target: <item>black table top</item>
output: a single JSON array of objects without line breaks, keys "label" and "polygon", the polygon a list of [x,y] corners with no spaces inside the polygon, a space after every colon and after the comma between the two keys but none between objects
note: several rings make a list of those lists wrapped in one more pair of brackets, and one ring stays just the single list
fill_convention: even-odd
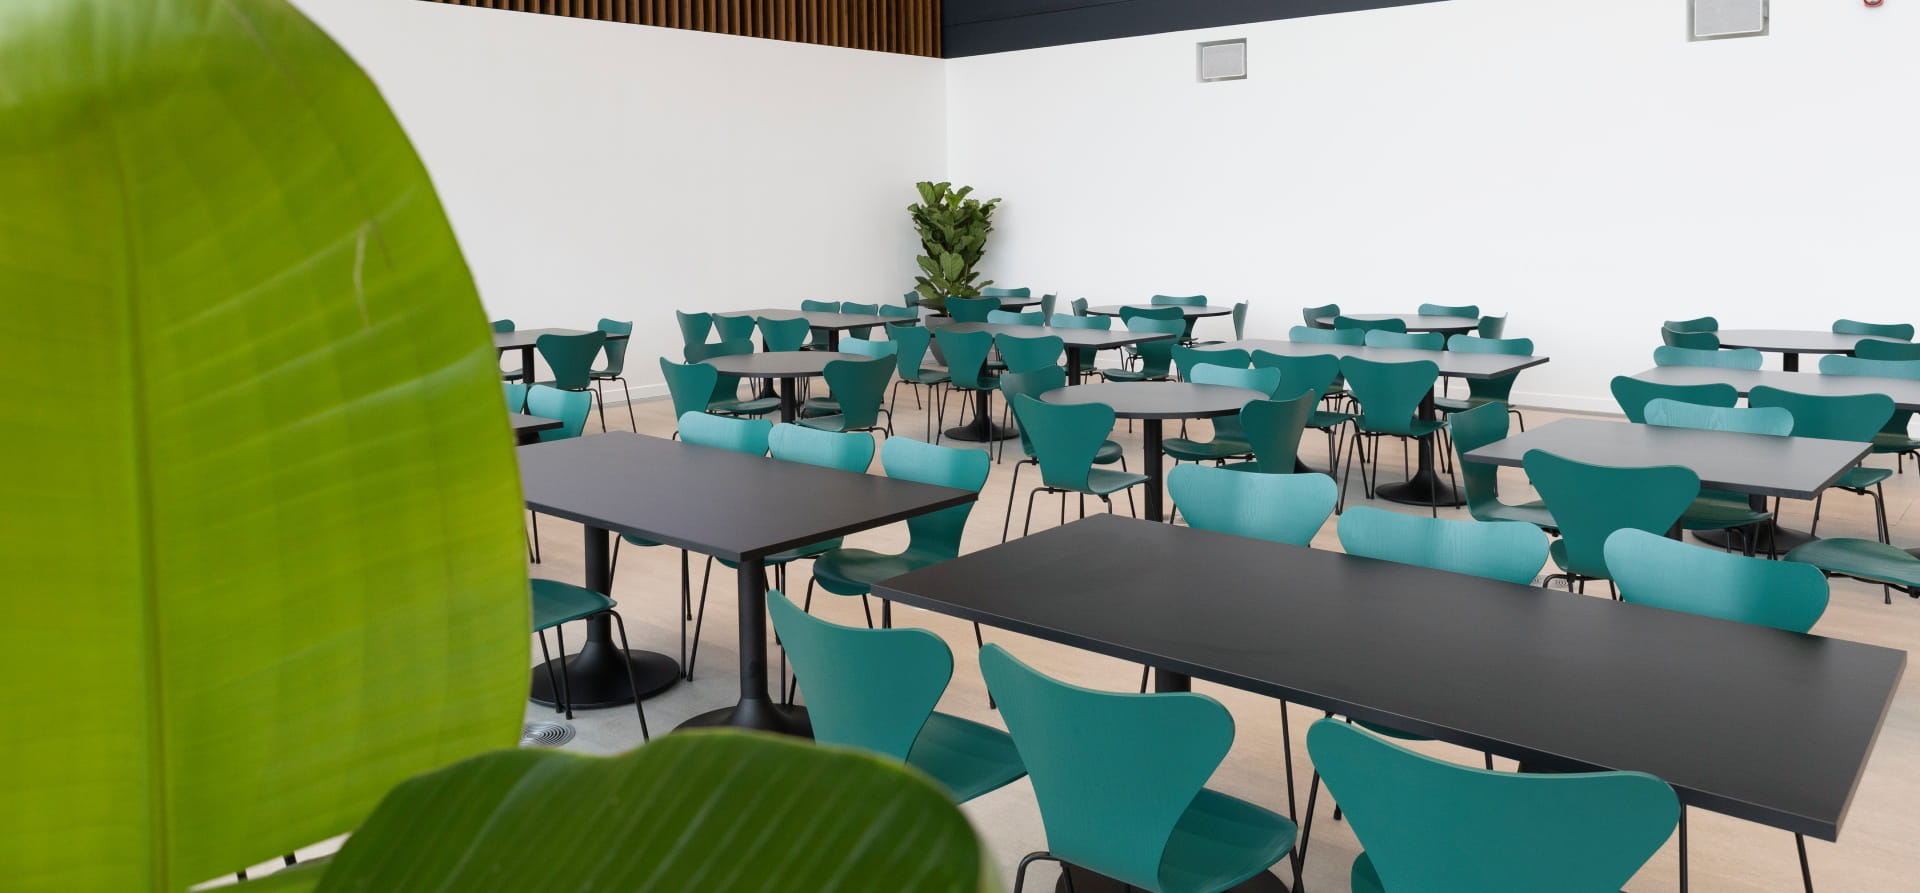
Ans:
[{"label": "black table top", "polygon": [[1581,462],[1614,466],[1678,465],[1693,469],[1704,488],[1797,499],[1812,499],[1869,453],[1870,445],[1866,443],[1668,427],[1587,419],[1562,419],[1521,432],[1466,454],[1464,460],[1519,467],[1526,452],[1539,449]]},{"label": "black table top", "polygon": [[[1479,322],[1478,318],[1410,313],[1348,313],[1343,315],[1353,319],[1373,321],[1392,319],[1404,320],[1408,332],[1468,333],[1477,328]],[[1315,325],[1327,328],[1333,327],[1336,317],[1330,315],[1316,318]]]},{"label": "black table top", "polygon": [[1855,334],[1840,334],[1829,331],[1806,330],[1750,329],[1728,329],[1715,332],[1723,348],[1749,348],[1767,352],[1823,354],[1851,354],[1859,340],[1893,340]]},{"label": "black table top", "polygon": [[525,432],[537,432],[562,427],[564,423],[560,420],[536,416],[524,413],[510,413],[509,417],[512,429],[517,434]]},{"label": "black table top", "polygon": [[1372,361],[1394,363],[1430,360],[1439,366],[1441,376],[1473,380],[1499,378],[1549,361],[1548,357],[1418,350],[1399,348],[1385,348],[1316,343],[1249,339],[1215,345],[1206,345],[1206,349],[1229,349],[1260,350],[1284,356],[1309,356],[1316,355],[1351,356]]},{"label": "black table top", "polygon": [[1119,316],[1122,308],[1130,308],[1138,310],[1149,309],[1163,309],[1167,307],[1178,307],[1182,312],[1184,317],[1190,319],[1196,318],[1229,315],[1233,312],[1230,305],[1159,305],[1144,303],[1120,305],[1106,305],[1089,307],[1087,311],[1088,315]]},{"label": "black table top", "polygon": [[[518,329],[512,332],[494,333],[494,342],[497,350],[522,349],[535,347],[540,336],[550,334],[574,336],[588,334],[591,330],[583,330],[563,328],[539,328],[537,329]],[[630,336],[623,334],[608,334],[605,339],[609,341],[625,340]]]},{"label": "black table top", "polygon": [[822,330],[847,330],[882,325],[890,323],[917,323],[917,317],[884,317],[876,315],[768,308],[721,313],[715,315],[763,317],[776,320],[802,317],[807,319],[811,328]]},{"label": "black table top", "polygon": [[1902,651],[1175,526],[1102,515],[1015,540],[877,584],[875,596],[1114,657],[1547,766],[1645,771],[1667,780],[1688,804],[1833,841],[1905,664]]},{"label": "black table top", "polygon": [[771,378],[799,378],[822,376],[827,363],[843,360],[866,360],[871,358],[858,354],[824,351],[762,351],[753,353],[714,357],[703,361],[725,374],[732,375]]},{"label": "black table top", "polygon": [[1154,419],[1207,418],[1237,413],[1247,402],[1263,398],[1259,392],[1235,387],[1178,382],[1147,381],[1143,382],[1106,382],[1076,385],[1048,392],[1040,398],[1046,402],[1057,404],[1103,403],[1112,407],[1118,418]]},{"label": "black table top", "polygon": [[542,513],[734,561],[757,557],[975,501],[974,492],[761,457],[648,436],[616,432],[517,447],[526,506]]},{"label": "black table top", "polygon": [[1148,332],[1133,332],[1119,326],[1109,330],[1068,328],[980,323],[953,323],[946,326],[936,327],[935,331],[943,329],[959,332],[972,332],[977,331],[1023,337],[1058,336],[1069,348],[1094,349],[1108,349],[1125,345],[1173,338],[1177,335]]},{"label": "black table top", "polygon": [[1849,396],[1863,394],[1885,394],[1894,400],[1899,410],[1920,411],[1920,381],[1876,377],[1829,375],[1769,370],[1742,370],[1705,367],[1669,366],[1650,369],[1632,376],[1640,380],[1662,384],[1685,385],[1724,383],[1733,385],[1743,397],[1754,387],[1762,385],[1803,394],[1827,396]]}]

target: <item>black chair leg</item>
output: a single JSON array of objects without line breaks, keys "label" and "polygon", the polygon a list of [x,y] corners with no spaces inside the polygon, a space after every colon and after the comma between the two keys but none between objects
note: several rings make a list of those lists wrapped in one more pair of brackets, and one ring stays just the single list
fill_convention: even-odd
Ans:
[{"label": "black chair leg", "polygon": [[630,389],[626,380],[623,377],[618,379],[621,382],[626,402],[626,407],[629,413],[630,419],[630,425],[633,431],[637,432],[637,420],[632,409],[632,402]]},{"label": "black chair leg", "polygon": [[685,679],[690,682],[693,680],[693,669],[697,658],[698,646],[703,625],[713,558],[709,557],[703,575],[703,581],[695,623],[691,648],[687,655],[684,674]]},{"label": "black chair leg", "polygon": [[1811,875],[1809,862],[1803,834],[1795,833],[1795,840],[1803,883],[1804,893],[1814,893],[1814,887]]},{"label": "black chair leg", "polygon": [[[628,677],[643,736],[643,742],[651,740],[643,706],[641,694],[638,690],[637,681],[630,660],[621,660]],[[607,611],[608,616],[613,620],[620,635],[622,654],[630,650],[623,619],[617,612]]]},{"label": "black chair leg", "polygon": [[[544,669],[549,678],[550,689],[557,694],[561,691],[561,684],[555,671],[544,630],[536,631],[541,645]],[[556,697],[555,704],[555,713],[562,712],[561,698]]]},{"label": "black chair leg", "polygon": [[529,512],[532,532],[531,543],[532,563],[538,564],[541,563],[541,553],[539,541],[539,535],[537,522],[538,516],[537,512]]},{"label": "black chair leg", "polygon": [[1677,829],[1678,841],[1678,888],[1681,893],[1685,893],[1688,889],[1688,843],[1686,813],[1686,808],[1684,804],[1680,806]]},{"label": "black chair leg", "polygon": [[563,625],[556,625],[554,629],[557,649],[560,654],[560,699],[565,705],[564,710],[566,718],[571,721],[573,717],[570,692],[569,673],[566,660],[567,653],[564,642]]},{"label": "black chair leg", "polygon": [[1010,526],[1013,500],[1017,492],[1017,481],[1021,466],[1026,463],[1022,461],[1015,464],[1009,491],[1009,501],[1003,526],[1003,532],[1002,543],[1007,542],[1010,532]]},{"label": "black chair leg", "polygon": [[1061,883],[1068,893],[1074,893],[1073,883],[1065,862],[1044,851],[1038,851],[1023,857],[1017,869],[1014,893],[1019,893],[1023,889],[1025,873],[1029,865],[1035,861],[1051,861],[1060,865],[1062,874]]}]

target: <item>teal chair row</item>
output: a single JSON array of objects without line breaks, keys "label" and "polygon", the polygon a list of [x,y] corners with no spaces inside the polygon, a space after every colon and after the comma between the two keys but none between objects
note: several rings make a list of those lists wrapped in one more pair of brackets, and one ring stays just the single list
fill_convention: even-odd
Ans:
[{"label": "teal chair row", "polygon": [[[1820,358],[1820,373],[1830,375],[1882,377],[1920,380],[1920,345],[1903,342],[1869,340],[1859,343],[1853,357],[1834,355]],[[1872,450],[1875,455],[1893,454],[1896,458],[1896,475],[1902,471],[1904,458],[1911,455],[1920,461],[1920,441],[1911,437],[1908,430],[1913,412],[1898,409],[1874,439]]]},{"label": "teal chair row", "polygon": [[1831,330],[1838,334],[1852,334],[1897,339],[1904,342],[1912,342],[1916,331],[1914,324],[1880,324],[1844,319],[1838,319],[1832,325]]}]

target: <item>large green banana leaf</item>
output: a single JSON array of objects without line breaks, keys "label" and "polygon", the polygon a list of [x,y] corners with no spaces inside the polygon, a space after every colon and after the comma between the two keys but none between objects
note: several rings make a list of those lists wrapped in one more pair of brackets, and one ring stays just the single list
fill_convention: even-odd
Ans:
[{"label": "large green banana leaf", "polygon": [[6,309],[5,497],[0,517],[6,579],[0,612],[0,664],[10,721],[0,808],[0,885],[12,890],[174,890],[352,828],[400,780],[514,741],[525,693],[529,621],[515,470],[484,319],[468,272],[425,171],[370,80],[323,34],[280,0],[0,0],[0,295]]}]

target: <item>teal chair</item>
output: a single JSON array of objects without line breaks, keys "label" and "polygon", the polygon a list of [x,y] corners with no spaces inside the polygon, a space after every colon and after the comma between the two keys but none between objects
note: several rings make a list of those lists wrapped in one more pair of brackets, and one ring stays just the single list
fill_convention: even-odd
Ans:
[{"label": "teal chair", "polygon": [[[861,596],[869,628],[874,624],[865,600],[874,583],[958,557],[965,525],[975,503],[967,503],[907,519],[909,545],[902,553],[890,554],[855,548],[838,548],[819,556],[814,562],[804,607],[809,609],[814,586],[838,596]],[[991,463],[985,451],[942,447],[902,437],[887,439],[881,450],[881,462],[888,477],[979,493],[988,478]],[[976,642],[980,641],[979,626],[975,624]]]},{"label": "teal chair", "polygon": [[[1381,457],[1378,444],[1383,438],[1432,443],[1444,425],[1443,421],[1421,419],[1417,415],[1420,404],[1431,391],[1438,378],[1438,363],[1425,360],[1402,363],[1382,363],[1349,356],[1340,359],[1340,369],[1361,411],[1355,422],[1355,445],[1348,451],[1346,477],[1342,484],[1342,504],[1354,456],[1361,456],[1363,489],[1368,498],[1373,498]],[[1364,443],[1368,440],[1374,442],[1373,479],[1367,478]],[[1437,504],[1430,511],[1437,517]],[[1449,478],[1453,480],[1453,471],[1448,468]],[[1403,452],[1403,467],[1407,465]]]},{"label": "teal chair", "polygon": [[[841,338],[837,352],[852,354],[872,359],[885,359],[890,366],[898,364],[896,358],[899,345],[893,341],[878,341],[849,335]],[[829,394],[828,396],[811,398],[804,402],[799,413],[804,416],[838,414],[841,406],[836,396]],[[887,414],[891,422],[891,412],[889,408]]]},{"label": "teal chair", "polygon": [[[1449,415],[1494,402],[1505,404],[1518,422],[1520,431],[1525,431],[1524,416],[1510,404],[1511,391],[1520,373],[1516,373],[1492,379],[1471,379],[1467,381],[1468,395],[1464,400],[1442,397],[1435,398],[1435,408],[1443,414]],[[1502,339],[1487,336],[1453,335],[1447,339],[1446,347],[1451,352],[1465,354],[1491,354],[1517,356],[1533,356],[1534,344],[1530,338]]]},{"label": "teal chair", "polygon": [[[867,316],[882,316],[886,315],[878,304],[866,304],[851,302],[842,302],[840,312],[844,314]],[[846,334],[855,338],[864,339],[870,338],[874,327],[870,326],[863,326],[848,330]]]},{"label": "teal chair", "polygon": [[1207,295],[1179,296],[1156,294],[1150,297],[1150,304],[1156,306],[1206,306],[1208,302]]},{"label": "teal chair", "polygon": [[[1107,331],[1112,327],[1113,317],[1064,314],[1056,314],[1050,318],[1050,323],[1053,327],[1063,329],[1081,329]],[[1080,353],[1080,366],[1079,371],[1083,377],[1089,374],[1098,374],[1096,351],[1083,349]]]},{"label": "teal chair", "polygon": [[[1278,393],[1296,393],[1302,390],[1310,390],[1323,399],[1333,391],[1343,395],[1339,357],[1329,355],[1289,356],[1254,350],[1250,360],[1255,368],[1276,368],[1282,371],[1282,381]],[[1343,429],[1351,425],[1355,417],[1352,413],[1320,409],[1316,407],[1305,423],[1306,427],[1321,431],[1327,437],[1329,461],[1327,474],[1332,477],[1338,474]],[[1306,330],[1333,333],[1339,330]]]},{"label": "teal chair", "polygon": [[[1046,849],[1022,858],[1013,893],[1022,891],[1027,867],[1036,860],[1049,860],[1084,868],[1149,893],[1210,893],[1227,890],[1270,869],[1293,850],[1297,828],[1290,819],[1204,786],[1231,748],[1235,723],[1226,708],[1210,697],[1193,693],[1127,694],[1103,692],[1058,682],[1028,667],[995,644],[982,647],[980,662],[989,691],[996,700],[1029,775],[1045,829]],[[1300,886],[1296,861],[1294,887]]]},{"label": "teal chair", "polygon": [[1365,347],[1438,351],[1446,349],[1446,338],[1438,332],[1408,333],[1375,329],[1365,331]]},{"label": "teal chair", "polygon": [[[1336,303],[1312,307],[1304,307],[1302,311],[1303,323],[1305,327],[1317,329],[1326,329],[1331,330],[1333,326],[1321,324],[1318,320],[1325,318],[1333,318],[1341,315],[1341,307]],[[1297,338],[1293,340],[1301,340]]]},{"label": "teal chair", "polygon": [[[1820,359],[1820,372],[1825,375],[1862,376],[1920,380],[1920,346],[1901,342],[1865,341],[1856,351],[1856,357],[1832,355]],[[1896,475],[1902,471],[1904,456],[1912,455],[1920,462],[1920,441],[1911,437],[1908,429],[1913,412],[1897,409],[1885,426],[1874,436],[1872,452],[1877,455],[1893,454],[1896,458]],[[1866,353],[1891,354],[1895,352],[1876,348],[1869,351],[1868,345],[1881,345],[1916,351],[1912,358],[1880,357],[1867,357]]]},{"label": "teal chair", "polygon": [[1558,526],[1561,538],[1553,543],[1549,554],[1561,571],[1542,580],[1543,587],[1558,579],[1565,580],[1570,591],[1583,591],[1586,580],[1607,580],[1612,588],[1612,576],[1603,551],[1607,538],[1620,529],[1636,529],[1662,535],[1675,528],[1700,492],[1699,478],[1692,470],[1680,466],[1618,467],[1582,463],[1543,451],[1531,450],[1522,457],[1523,467]]},{"label": "teal chair", "polygon": [[1707,316],[1688,320],[1669,321],[1663,322],[1663,327],[1678,332],[1714,332],[1719,330],[1719,324],[1715,317]]},{"label": "teal chair", "polygon": [[701,312],[690,313],[683,311],[675,311],[676,320],[683,340],[683,346],[703,343],[707,341],[714,328],[714,317],[711,313]]},{"label": "teal chair", "polygon": [[[999,378],[999,386],[1007,403],[1010,408],[1016,397],[1023,394],[1037,399],[1046,393],[1066,387],[1066,373],[1058,367],[1047,367],[1032,372],[1004,374]],[[1024,456],[1014,467],[1010,483],[1008,507],[1003,525],[1002,543],[1007,541],[1010,531],[1010,522],[1021,466],[1039,463],[1027,430],[1023,427],[1018,429],[1018,440]],[[1127,470],[1126,460],[1120,444],[1108,439],[1097,450],[1093,461],[1095,465],[1109,465],[1117,463],[1123,471]],[[1133,503],[1133,492],[1127,490],[1131,513],[1138,513]]]},{"label": "teal chair", "polygon": [[[925,365],[932,336],[931,330],[923,326],[902,326],[889,327],[888,335],[897,346],[895,357],[897,379],[892,387],[889,402],[889,418],[893,417],[899,386],[908,385],[916,398],[916,403],[924,412],[928,406],[921,399],[921,388],[927,388],[930,401],[938,403],[944,394],[937,386],[949,382],[949,376],[943,368]],[[930,440],[934,437],[933,425],[936,417],[943,417],[943,411],[926,412],[927,427],[925,436]]]},{"label": "teal chair", "polygon": [[[1794,422],[1791,413],[1781,407],[1742,409],[1707,406],[1661,398],[1648,402],[1644,410],[1646,423],[1654,426],[1726,431],[1784,437],[1792,433]],[[1773,513],[1752,508],[1745,494],[1704,488],[1680,521],[1684,530],[1739,530],[1749,555],[1756,551],[1762,526],[1773,519]]]},{"label": "teal chair", "polygon": [[[1176,306],[1160,306],[1142,307],[1129,305],[1121,308],[1118,315],[1124,327],[1136,330],[1129,321],[1135,319],[1178,320],[1182,325],[1181,333],[1185,333],[1187,322],[1183,312]],[[1123,360],[1122,368],[1129,368],[1140,361],[1139,345],[1128,345],[1121,348]]]},{"label": "teal chair", "polygon": [[[743,400],[739,396],[740,377],[716,373],[713,377],[708,398],[701,411],[733,416],[762,416],[778,411],[780,404],[778,397],[754,397]],[[746,338],[687,346],[683,348],[684,355],[690,364],[701,365],[710,372],[713,367],[704,365],[705,361],[714,357],[742,355],[754,353],[753,343]],[[662,357],[663,375],[669,376],[669,389],[674,390],[671,376],[696,374],[683,369],[668,371],[669,363]],[[684,406],[676,400],[676,418],[687,411],[693,411],[691,404]],[[687,391],[690,399],[695,391]]]},{"label": "teal chair", "polygon": [[1837,334],[1850,334],[1897,339],[1901,341],[1912,341],[1915,334],[1915,326],[1911,324],[1878,324],[1845,319],[1838,319],[1832,325],[1831,330]]},{"label": "teal chair", "polygon": [[1331,514],[1337,499],[1337,487],[1329,476],[1317,473],[1248,475],[1217,467],[1184,464],[1171,470],[1167,478],[1169,493],[1188,526],[1198,529],[1306,547]]},{"label": "teal chair", "polygon": [[1299,343],[1313,343],[1334,344],[1350,346],[1364,346],[1366,342],[1367,330],[1358,328],[1328,329],[1301,327],[1293,327],[1290,331],[1288,340]]},{"label": "teal chair", "polygon": [[[1233,327],[1235,341],[1245,340],[1245,326],[1249,308],[1249,302],[1242,301],[1234,303],[1230,317]],[[1210,341],[1205,343],[1219,343]]]},{"label": "teal chair", "polygon": [[813,617],[775,589],[766,596],[773,626],[794,668],[795,683],[802,681],[814,741],[819,744],[860,749],[911,765],[939,783],[958,802],[965,802],[1009,784],[1026,774],[1013,739],[1004,731],[935,710],[952,677],[953,655],[943,639],[923,629],[864,629],[844,626]]},{"label": "teal chair", "polygon": [[1041,327],[1045,325],[1046,315],[1040,311],[1023,312],[1000,310],[994,310],[988,314],[987,322],[993,324],[1019,326]]},{"label": "teal chair", "polygon": [[1503,338],[1504,328],[1508,320],[1508,315],[1503,314],[1498,316],[1487,315],[1480,317],[1476,330],[1479,337],[1492,340],[1498,340]]},{"label": "teal chair", "polygon": [[1364,331],[1385,331],[1403,333],[1407,332],[1404,320],[1396,318],[1373,320],[1358,319],[1345,316],[1340,316],[1335,319],[1334,328],[1339,329],[1348,329]]},{"label": "teal chair", "polygon": [[[1829,606],[1829,586],[1820,570],[1807,564],[1724,554],[1635,530],[1622,530],[1612,535],[1604,547],[1624,601],[1670,610],[1780,629],[1792,633],[1807,633]],[[1794,835],[1804,886],[1811,893],[1812,881],[1803,835]],[[1686,887],[1686,834],[1681,833],[1679,861],[1682,887]]]},{"label": "teal chair", "polygon": [[[1176,460],[1192,462],[1211,461],[1224,465],[1228,459],[1252,455],[1252,446],[1236,414],[1213,418],[1213,440],[1199,441],[1183,437],[1166,438],[1162,445],[1163,452]],[[1254,391],[1270,399],[1282,381],[1282,371],[1272,368],[1251,369],[1203,364],[1192,369],[1192,383],[1233,387]]]},{"label": "teal chair", "polygon": [[[541,384],[528,389],[525,400],[525,411],[532,415],[562,421],[561,427],[536,432],[537,442],[548,442],[582,436],[585,422],[592,409],[592,395],[584,390],[572,391]],[[533,563],[541,563],[537,523],[538,513],[530,511],[531,527],[531,550]]]},{"label": "teal chair", "polygon": [[917,291],[909,291],[902,294],[902,302],[905,307],[917,309],[920,305],[920,296]]},{"label": "teal chair", "polygon": [[[1753,407],[1782,406],[1793,415],[1792,436],[1869,443],[1887,426],[1895,411],[1894,400],[1883,394],[1832,396],[1807,395],[1765,386],[1756,386],[1749,391],[1748,404]],[[1890,543],[1889,527],[1885,511],[1883,482],[1893,474],[1891,470],[1856,465],[1841,476],[1832,486],[1847,492],[1871,497],[1874,501],[1880,543]],[[1816,535],[1825,494],[1823,490],[1815,501],[1813,520],[1808,532]]]},{"label": "teal chair", "polygon": [[[814,312],[837,313],[842,312],[842,302],[834,301],[802,300],[801,305],[802,312]],[[818,331],[810,330],[808,338],[802,349],[815,350],[828,350],[828,335],[824,330]]]},{"label": "teal chair", "polygon": [[1064,353],[1064,343],[1061,337],[1052,335],[1020,336],[1000,334],[994,336],[994,343],[1006,371],[1011,373],[1032,372],[1046,368],[1060,366]]},{"label": "teal chair", "polygon": [[[988,368],[988,360],[993,348],[994,335],[982,331],[956,332],[945,326],[933,329],[933,334],[947,363],[949,390],[971,394],[990,393],[997,388],[997,374]],[[942,399],[933,434],[936,445],[944,434],[944,400]],[[976,398],[965,400],[962,408],[973,408],[977,414],[983,411]],[[991,419],[989,396],[985,417]]]},{"label": "teal chair", "polygon": [[1695,349],[1671,346],[1655,347],[1653,358],[1656,366],[1681,366],[1704,367],[1745,370],[1757,370],[1761,368],[1763,358],[1760,351],[1749,348],[1720,350],[1716,349]]},{"label": "teal chair", "polygon": [[[630,418],[630,427],[637,432],[637,425],[632,408],[632,397],[626,380],[623,376],[625,355],[630,338],[611,339],[604,343],[603,353],[606,358],[605,365],[591,369],[589,374],[600,416],[603,432],[607,430],[604,418],[604,398],[602,387],[604,383],[616,381],[621,382]],[[603,318],[598,322],[597,329],[608,336],[617,335],[630,336],[634,327],[631,321],[617,321]]]},{"label": "teal chair", "polygon": [[[668,388],[675,418],[690,412],[706,412],[715,399],[715,393],[719,390],[722,377],[713,367],[704,363],[674,363],[662,356],[658,361],[662,376]],[[677,427],[670,439],[678,439]]]},{"label": "teal chair", "polygon": [[1417,311],[1419,315],[1470,318],[1477,318],[1481,316],[1480,308],[1476,305],[1441,305],[1430,303],[1423,303],[1418,306]]},{"label": "teal chair", "polygon": [[1661,331],[1663,346],[1678,349],[1709,351],[1718,350],[1721,346],[1720,340],[1715,332],[1695,332],[1678,331],[1664,326]]},{"label": "teal chair", "polygon": [[1351,555],[1530,585],[1547,563],[1550,548],[1548,536],[1535,524],[1516,521],[1490,521],[1419,518],[1413,515],[1360,505],[1341,514],[1336,526],[1342,549]]},{"label": "teal chair", "polygon": [[1891,588],[1899,588],[1913,598],[1920,599],[1920,559],[1903,549],[1877,541],[1852,538],[1826,538],[1812,541],[1794,548],[1784,556],[1785,561],[1806,563],[1829,575],[1839,575],[1882,585],[1884,602],[1891,605]]},{"label": "teal chair", "polygon": [[[917,309],[911,306],[890,305],[878,305],[877,315],[890,320],[917,320],[919,315]],[[889,326],[901,324],[897,322],[888,322]]]},{"label": "teal chair", "polygon": [[1020,298],[1031,298],[1031,287],[989,287],[981,289],[981,295],[985,297],[1001,298],[1005,297]]},{"label": "teal chair", "polygon": [[[615,609],[617,604],[609,597],[585,587],[548,579],[532,578],[529,583],[533,631],[538,635],[542,650],[542,659],[552,691],[556,694],[556,712],[563,712],[568,720],[574,719],[566,660],[555,662],[547,645],[546,630],[554,630],[558,651],[563,657],[567,654],[563,630],[564,623],[607,615],[619,632],[621,653],[627,652],[629,646],[623,619]],[[651,739],[644,711],[643,700],[630,662],[623,661],[639,719],[644,743]]]},{"label": "teal chair", "polygon": [[1508,504],[1500,500],[1498,488],[1498,467],[1488,463],[1466,462],[1465,455],[1482,447],[1505,439],[1509,432],[1507,411],[1504,404],[1494,401],[1449,415],[1449,426],[1453,445],[1461,458],[1457,464],[1464,489],[1464,499],[1469,515],[1477,520],[1488,522],[1515,521],[1528,523],[1550,532],[1558,530],[1553,518],[1543,502],[1537,500],[1522,504]]},{"label": "teal chair", "polygon": [[1883,360],[1900,360],[1905,361],[1920,360],[1920,345],[1903,341],[1889,341],[1874,339],[1866,339],[1857,343],[1852,356],[1862,359]]},{"label": "teal chair", "polygon": [[747,315],[735,315],[713,314],[712,321],[716,340],[723,341],[751,340],[757,328],[757,318]]},{"label": "teal chair", "polygon": [[506,405],[510,413],[519,413],[524,412],[529,387],[522,382],[503,382],[503,389]]},{"label": "teal chair", "polygon": [[1506,773],[1468,767],[1426,756],[1336,720],[1320,720],[1308,729],[1307,744],[1317,775],[1345,808],[1354,834],[1363,848],[1349,874],[1354,893],[1425,890],[1429,893],[1614,893],[1621,890],[1673,833],[1681,807],[1673,788],[1654,776],[1633,772],[1555,773]]},{"label": "teal chair", "polygon": [[1089,300],[1083,297],[1074,299],[1070,304],[1072,315],[1083,317],[1088,316],[1089,304]]},{"label": "teal chair", "polygon": [[1190,381],[1193,367],[1204,364],[1237,369],[1247,369],[1251,361],[1251,352],[1241,349],[1224,349],[1182,345],[1176,345],[1171,352],[1172,363],[1181,381]]},{"label": "teal chair", "polygon": [[766,350],[772,352],[798,351],[806,347],[811,326],[805,317],[795,317],[782,319],[759,317],[755,321]]},{"label": "teal chair", "polygon": [[998,297],[963,298],[950,297],[946,301],[946,308],[949,315],[955,322],[987,322],[990,314],[998,310],[1001,304]]},{"label": "teal chair", "polygon": [[[498,334],[513,333],[516,329],[516,323],[511,319],[499,319],[491,321],[490,326],[493,333]],[[524,380],[528,377],[523,370],[506,371],[502,369],[501,373],[503,380]]]},{"label": "teal chair", "polygon": [[1111,407],[1099,403],[1054,405],[1021,393],[1014,398],[1014,417],[1028,438],[1041,473],[1042,485],[1031,489],[1022,536],[1029,532],[1034,499],[1041,491],[1061,494],[1061,517],[1064,524],[1069,494],[1082,496],[1080,516],[1084,517],[1084,496],[1096,496],[1112,511],[1111,495],[1148,481],[1145,475],[1095,468],[1095,460],[1114,426],[1115,416]]},{"label": "teal chair", "polygon": [[891,357],[882,356],[870,359],[829,361],[824,367],[823,375],[838,407],[838,412],[831,415],[804,417],[798,420],[798,425],[819,430],[842,433],[877,431],[892,435],[890,413],[886,425],[880,424],[880,416],[887,412],[884,405],[896,365]]},{"label": "teal chair", "polygon": [[1250,461],[1227,464],[1221,467],[1232,471],[1265,474],[1292,474],[1298,470],[1298,445],[1307,423],[1315,413],[1318,396],[1312,389],[1305,389],[1286,399],[1249,401],[1238,413],[1238,424],[1255,457]]},{"label": "teal chair", "polygon": [[1129,332],[1170,335],[1175,337],[1143,342],[1127,347],[1139,358],[1139,369],[1114,368],[1100,370],[1106,380],[1122,382],[1156,380],[1166,380],[1171,370],[1172,351],[1178,344],[1178,339],[1185,330],[1185,322],[1180,319],[1156,318],[1142,311],[1125,308],[1120,315]]},{"label": "teal chair", "polygon": [[1057,294],[1049,293],[1042,296],[1040,303],[1040,311],[1043,320],[1052,318],[1058,303],[1058,298]]},{"label": "teal chair", "polygon": [[536,348],[554,377],[539,384],[566,390],[587,392],[590,386],[593,361],[600,353],[605,343],[605,332],[595,331],[577,335],[545,334],[536,338]]},{"label": "teal chair", "polygon": [[1610,391],[1630,423],[1645,423],[1645,406],[1654,399],[1666,399],[1693,404],[1731,408],[1739,402],[1739,391],[1732,384],[1718,383],[1695,385],[1674,385],[1648,382],[1629,376],[1617,376],[1610,382]]}]

